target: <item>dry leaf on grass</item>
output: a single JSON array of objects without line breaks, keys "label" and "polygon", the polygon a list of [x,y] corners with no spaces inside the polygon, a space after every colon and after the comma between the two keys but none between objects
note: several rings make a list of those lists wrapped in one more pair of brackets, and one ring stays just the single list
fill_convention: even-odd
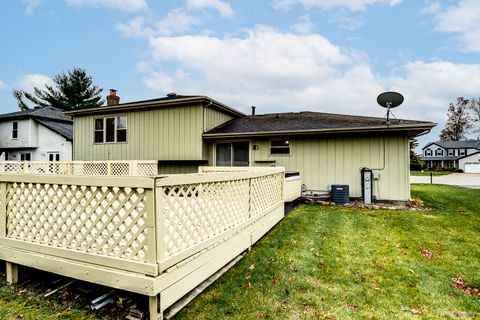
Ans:
[{"label": "dry leaf on grass", "polygon": [[433,259],[434,255],[432,254],[434,253],[429,250],[423,247],[420,247],[420,251],[425,257],[429,259]]}]

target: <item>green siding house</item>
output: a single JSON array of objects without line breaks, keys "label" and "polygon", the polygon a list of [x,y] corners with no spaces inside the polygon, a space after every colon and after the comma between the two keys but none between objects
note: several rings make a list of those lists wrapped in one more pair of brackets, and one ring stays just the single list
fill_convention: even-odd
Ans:
[{"label": "green siding house", "polygon": [[73,160],[158,160],[160,173],[179,173],[196,172],[199,165],[220,166],[284,166],[286,171],[299,171],[305,191],[318,194],[327,193],[331,184],[346,184],[350,186],[350,197],[362,196],[360,169],[370,168],[375,173],[374,194],[377,199],[402,201],[410,199],[409,168],[409,138],[429,131],[436,124],[431,122],[404,120],[390,120],[387,124],[384,118],[380,118],[310,112],[284,113],[248,116],[207,96],[185,96],[170,94],[163,98],[68,112],[74,120]]}]

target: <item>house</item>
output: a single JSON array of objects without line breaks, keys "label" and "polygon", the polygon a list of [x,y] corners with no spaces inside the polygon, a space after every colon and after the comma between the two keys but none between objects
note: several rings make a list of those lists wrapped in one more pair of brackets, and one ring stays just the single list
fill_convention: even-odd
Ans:
[{"label": "house", "polygon": [[384,118],[342,115],[314,112],[280,113],[261,115],[252,114],[248,116],[226,105],[205,96],[186,96],[170,94],[163,98],[120,104],[111,104],[104,107],[66,112],[74,120],[74,160],[158,160],[160,173],[179,173],[196,172],[199,165],[220,166],[284,166],[286,170],[300,172],[303,188],[307,192],[319,194],[328,193],[332,184],[349,184],[350,197],[360,197],[362,193],[361,169],[370,168],[375,178],[374,193],[377,199],[406,201],[410,198],[409,172],[409,138],[428,131],[436,124],[430,122],[403,120],[393,120],[387,123]]},{"label": "house", "polygon": [[52,107],[39,108],[31,109],[0,115],[0,152],[2,160],[27,161],[33,160],[42,161],[49,161],[72,160],[72,154],[73,120],[69,117],[64,115],[62,110]]},{"label": "house", "polygon": [[426,163],[428,167],[437,168],[458,168],[468,173],[480,173],[480,140],[467,140],[465,141],[441,141],[431,142],[422,148],[422,155],[421,159]]}]

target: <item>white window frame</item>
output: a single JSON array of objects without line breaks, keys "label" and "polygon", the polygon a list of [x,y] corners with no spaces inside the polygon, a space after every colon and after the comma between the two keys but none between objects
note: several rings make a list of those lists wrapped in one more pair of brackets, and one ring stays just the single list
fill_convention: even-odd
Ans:
[{"label": "white window frame", "polygon": [[[60,161],[60,152],[56,151],[50,151],[52,152],[47,152],[47,155],[48,161]],[[52,156],[53,156],[53,160],[49,158]]]},{"label": "white window frame", "polygon": [[[20,152],[20,161],[31,161],[32,153],[30,152]],[[30,159],[25,159],[28,157]]]},{"label": "white window frame", "polygon": [[[128,120],[126,115],[116,115],[114,116],[96,117],[93,121],[93,143],[96,144],[125,143],[129,142],[128,141]],[[114,119],[114,131],[113,133],[114,137],[113,141],[106,141],[107,135],[107,119]],[[125,131],[125,141],[118,141],[118,131],[123,130]],[[119,124],[120,118],[125,118],[125,128],[118,128]],[[96,124],[97,120],[102,120],[102,125],[103,125],[102,129],[98,130],[96,128]],[[96,141],[96,132],[102,132],[102,137],[103,137],[102,141]]]}]

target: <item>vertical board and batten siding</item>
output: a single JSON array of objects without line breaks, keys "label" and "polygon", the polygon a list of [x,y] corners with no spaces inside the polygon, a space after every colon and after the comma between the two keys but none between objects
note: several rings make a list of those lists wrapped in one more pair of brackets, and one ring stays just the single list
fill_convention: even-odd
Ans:
[{"label": "vertical board and batten siding", "polygon": [[[86,160],[90,161],[99,160],[196,160],[204,158],[202,136],[204,123],[203,108],[197,104],[196,106],[187,106],[167,108],[148,109],[136,111],[119,112],[95,116],[77,116],[74,120],[74,160]],[[116,143],[94,144],[94,119],[98,117],[119,116],[124,114],[127,118],[127,143]]]},{"label": "vertical board and batten siding", "polygon": [[234,118],[232,116],[225,113],[209,107],[205,107],[204,109],[205,115],[204,114],[205,118],[204,130],[205,132],[214,128]]},{"label": "vertical board and batten siding", "polygon": [[[270,139],[253,139],[251,144],[259,146],[258,150],[251,150],[252,166],[283,166],[288,170],[299,171],[303,182],[308,190],[314,190],[318,193],[326,193],[330,184],[349,184],[350,197],[361,197],[361,168],[367,167],[380,174],[380,179],[374,182],[374,193],[378,199],[391,200],[408,200],[410,196],[409,173],[409,158],[408,137],[403,136],[385,136],[385,169],[384,165],[383,154],[384,147],[383,136],[332,138],[291,138],[291,151],[289,156],[270,156]],[[274,160],[276,162],[261,162]]]}]

